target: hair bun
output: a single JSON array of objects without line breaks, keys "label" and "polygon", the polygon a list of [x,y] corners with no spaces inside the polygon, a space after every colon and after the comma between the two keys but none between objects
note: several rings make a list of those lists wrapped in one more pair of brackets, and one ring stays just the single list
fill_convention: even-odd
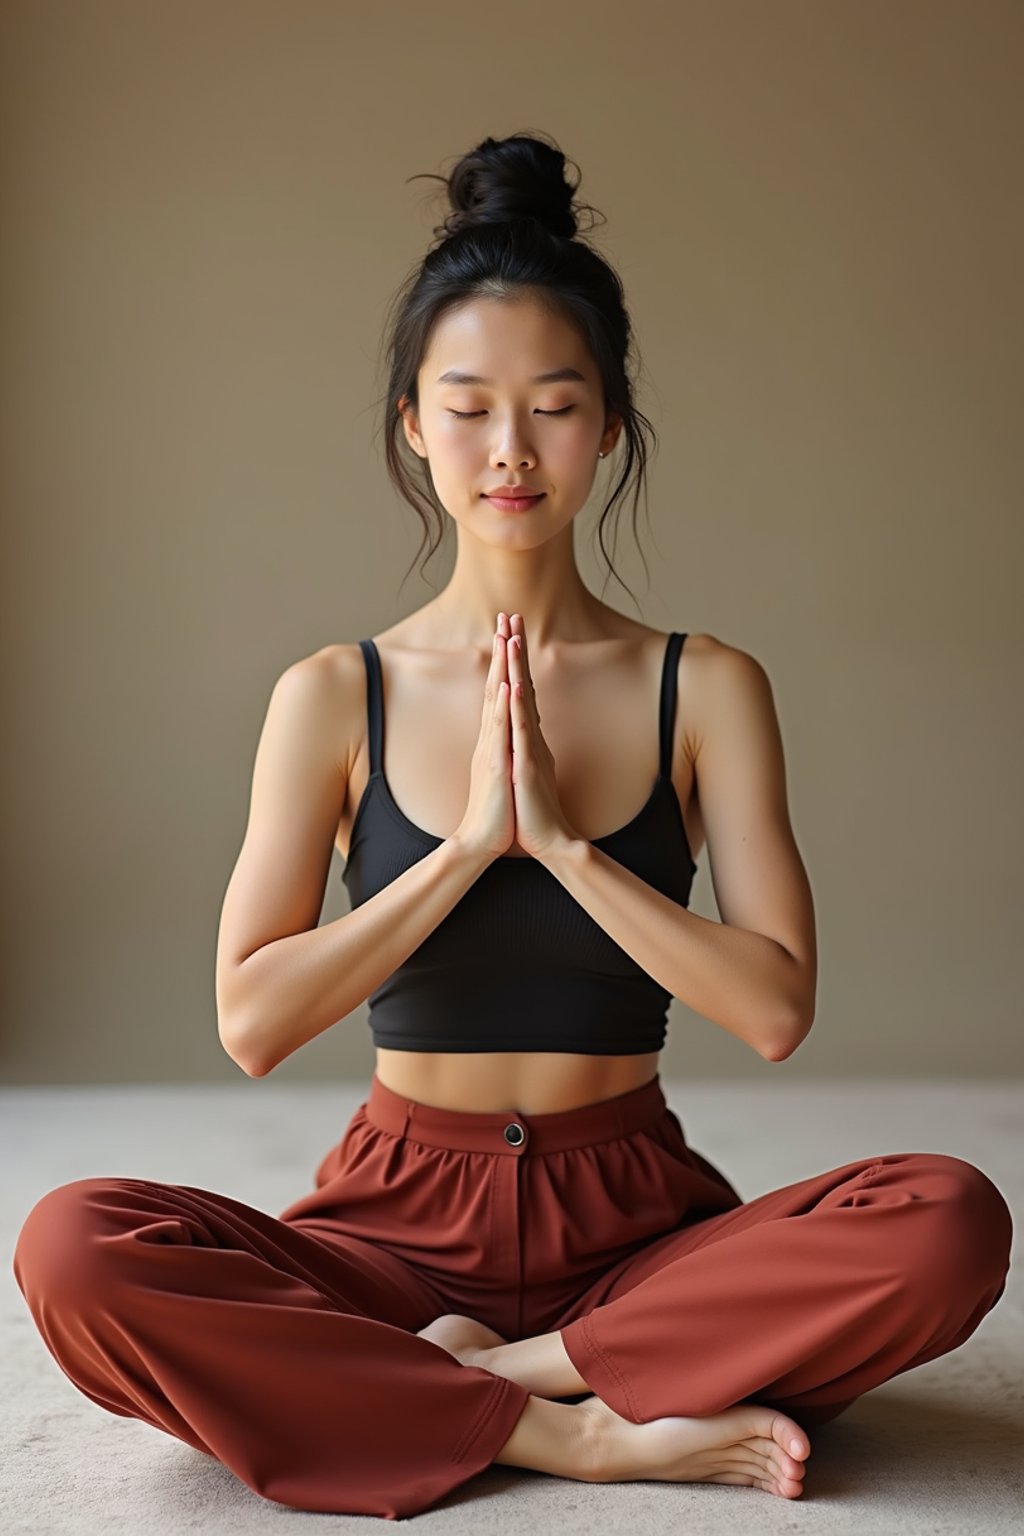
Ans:
[{"label": "hair bun", "polygon": [[523,134],[500,139],[489,137],[460,158],[446,180],[448,196],[453,211],[434,232],[437,238],[449,238],[473,226],[534,220],[556,235],[571,240],[579,230],[573,198],[580,181],[570,185],[565,176],[566,156],[555,146],[538,137]]}]

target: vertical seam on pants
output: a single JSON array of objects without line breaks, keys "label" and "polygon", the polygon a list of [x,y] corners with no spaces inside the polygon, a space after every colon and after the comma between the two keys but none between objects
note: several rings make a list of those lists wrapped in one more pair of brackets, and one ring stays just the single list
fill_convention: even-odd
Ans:
[{"label": "vertical seam on pants", "polygon": [[495,1190],[500,1171],[494,1158],[491,1164],[488,1178],[486,1208],[487,1213],[485,1219],[489,1252],[493,1263],[493,1256],[496,1250],[496,1240],[495,1236],[497,1225],[495,1210]]},{"label": "vertical seam on pants", "polygon": [[595,1338],[591,1329],[591,1315],[587,1314],[582,1320],[582,1330],[584,1338],[595,1354],[618,1384],[631,1411],[635,1416],[637,1421],[642,1422],[636,1402],[627,1382]]},{"label": "vertical seam on pants", "polygon": [[523,1338],[524,1279],[524,1255],[523,1250],[525,1241],[522,1189],[522,1181],[526,1178],[523,1158],[514,1158],[512,1183],[514,1214],[513,1228],[515,1245],[516,1326],[516,1337]]}]

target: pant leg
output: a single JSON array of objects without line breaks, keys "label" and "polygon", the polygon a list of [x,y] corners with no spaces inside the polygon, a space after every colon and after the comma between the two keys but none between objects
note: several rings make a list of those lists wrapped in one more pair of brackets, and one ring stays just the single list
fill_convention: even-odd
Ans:
[{"label": "pant leg", "polygon": [[951,1155],[906,1151],[857,1161],[796,1182],[666,1235],[609,1271],[573,1306],[559,1330],[568,1356],[590,1387],[622,1416],[638,1423],[666,1415],[707,1416],[743,1400],[781,1408],[806,1427],[835,1418],[861,1394],[895,1376],[962,1345],[1006,1289],[1012,1231],[1011,1212],[997,1186],[975,1165]]},{"label": "pant leg", "polygon": [[420,1512],[483,1469],[511,1433],[529,1395],[525,1388],[485,1371],[466,1367],[415,1331],[445,1309],[427,1282],[393,1255],[355,1238],[308,1230],[206,1189],[141,1179],[93,1177],[61,1185],[37,1200],[21,1227],[14,1254],[13,1273],[48,1349],[75,1387],[111,1413],[141,1419],[221,1461],[255,1492],[296,1509],[401,1518]]}]

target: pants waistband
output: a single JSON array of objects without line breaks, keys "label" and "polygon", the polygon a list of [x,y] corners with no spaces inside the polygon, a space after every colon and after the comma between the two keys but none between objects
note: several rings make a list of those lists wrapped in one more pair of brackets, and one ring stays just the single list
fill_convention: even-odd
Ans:
[{"label": "pants waistband", "polygon": [[527,1115],[514,1111],[480,1112],[445,1109],[405,1098],[384,1085],[374,1071],[363,1108],[367,1119],[383,1130],[421,1143],[453,1150],[497,1153],[515,1156],[562,1151],[612,1140],[654,1125],[666,1112],[667,1103],[659,1075],[637,1088],[611,1098],[564,1111]]}]

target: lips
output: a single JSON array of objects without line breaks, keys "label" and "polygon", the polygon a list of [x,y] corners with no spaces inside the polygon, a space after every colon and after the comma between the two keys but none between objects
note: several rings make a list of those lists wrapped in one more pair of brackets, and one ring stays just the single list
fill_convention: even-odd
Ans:
[{"label": "lips", "polygon": [[494,506],[501,510],[510,511],[524,511],[530,508],[543,497],[543,493],[536,493],[527,495],[507,496],[496,495],[492,493],[484,497]]}]

